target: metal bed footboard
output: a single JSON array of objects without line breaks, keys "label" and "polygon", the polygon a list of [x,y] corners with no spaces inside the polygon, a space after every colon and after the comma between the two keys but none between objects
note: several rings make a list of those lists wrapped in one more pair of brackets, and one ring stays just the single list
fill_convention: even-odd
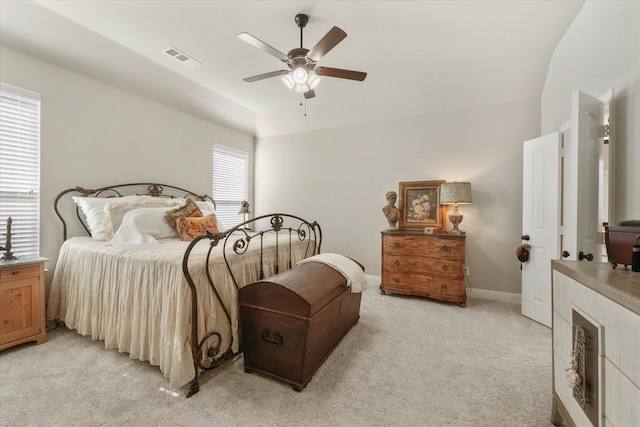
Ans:
[{"label": "metal bed footboard", "polygon": [[[184,275],[191,289],[192,305],[191,339],[190,343],[193,356],[195,375],[188,387],[185,397],[189,397],[199,391],[199,377],[202,371],[212,370],[233,355],[232,347],[233,339],[229,339],[227,348],[222,348],[224,342],[219,331],[206,331],[202,339],[198,341],[198,312],[196,287],[188,268],[190,255],[194,247],[204,240],[210,241],[205,262],[209,265],[210,256],[214,248],[222,244],[225,263],[237,291],[244,285],[239,283],[230,262],[230,256],[247,254],[249,248],[259,244],[259,279],[265,279],[264,240],[268,235],[275,234],[275,265],[271,265],[270,270],[276,273],[293,268],[292,244],[295,240],[306,243],[304,258],[321,253],[322,233],[320,225],[289,214],[276,213],[259,216],[244,222],[222,233],[207,233],[195,238],[185,252],[182,265]],[[206,268],[206,275],[209,285],[223,309],[231,332],[232,330],[232,319],[230,308],[226,306],[218,291],[208,268]],[[284,251],[284,265],[280,265],[281,251]],[[239,313],[238,298],[236,297],[236,312]],[[256,232],[255,228],[263,228]]]}]

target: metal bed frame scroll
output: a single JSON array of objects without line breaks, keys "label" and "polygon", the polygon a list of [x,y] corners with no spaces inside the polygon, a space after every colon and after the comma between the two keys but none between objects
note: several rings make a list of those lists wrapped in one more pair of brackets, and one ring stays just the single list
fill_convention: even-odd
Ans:
[{"label": "metal bed frame scroll", "polygon": [[[212,370],[233,356],[232,344],[234,339],[229,340],[225,349],[220,331],[205,331],[202,339],[198,341],[198,297],[195,283],[189,271],[189,257],[196,245],[208,242],[209,246],[206,256],[206,264],[209,265],[210,257],[214,248],[222,243],[224,260],[237,292],[243,284],[238,283],[230,263],[230,257],[241,256],[247,252],[251,246],[259,245],[259,279],[265,279],[264,240],[268,235],[275,235],[275,264],[269,267],[276,273],[293,268],[292,245],[294,240],[306,243],[305,258],[321,253],[322,233],[320,225],[290,214],[275,213],[256,217],[243,222],[228,230],[218,233],[207,232],[191,241],[184,253],[182,263],[182,271],[191,292],[191,316],[190,347],[192,352],[195,375],[187,386],[186,397],[190,397],[199,391],[199,379],[202,372]],[[63,239],[67,241],[67,224],[59,209],[59,203],[63,196],[73,192],[85,197],[119,197],[135,188],[142,189],[142,192],[133,192],[139,195],[150,195],[154,197],[180,197],[215,203],[210,196],[202,195],[171,185],[152,183],[133,183],[108,186],[95,189],[86,189],[82,187],[69,188],[59,193],[54,202],[54,210],[63,225]],[[206,268],[206,275],[209,286],[223,310],[231,332],[233,323],[229,308],[225,305],[215,284],[210,269]],[[84,229],[89,235],[89,228],[76,205],[76,216]],[[280,265],[281,252],[286,265]],[[236,297],[236,312],[239,312],[239,302]]]},{"label": "metal bed frame scroll", "polygon": [[[320,226],[317,222],[309,222],[296,216],[280,213],[259,216],[244,222],[222,233],[207,233],[197,237],[189,244],[184,256],[182,265],[183,273],[191,289],[192,301],[191,346],[193,357],[195,375],[189,386],[186,397],[190,397],[199,391],[199,380],[200,370],[204,371],[213,369],[233,355],[231,339],[226,349],[222,349],[222,337],[217,331],[207,332],[198,344],[197,315],[197,294],[194,282],[188,270],[189,257],[193,248],[201,241],[209,241],[209,248],[205,259],[208,266],[211,252],[219,243],[223,241],[223,256],[229,273],[237,291],[241,288],[231,267],[229,257],[234,254],[239,255],[245,254],[251,245],[259,245],[260,249],[259,280],[265,279],[263,244],[265,237],[271,234],[275,234],[275,263],[272,267],[275,274],[293,268],[292,247],[292,242],[295,238],[302,242],[306,241],[305,257],[320,253],[322,234]],[[222,301],[209,270],[206,268],[206,276],[210,286],[223,309],[231,330],[232,319],[229,310]],[[286,265],[280,266],[280,250],[284,250]],[[208,347],[205,355],[205,345],[210,339],[214,339],[218,343]],[[270,224],[259,231],[254,231],[256,225],[261,225],[265,223]],[[239,313],[239,301],[236,297],[236,312]],[[281,246],[281,237],[285,240]]]}]

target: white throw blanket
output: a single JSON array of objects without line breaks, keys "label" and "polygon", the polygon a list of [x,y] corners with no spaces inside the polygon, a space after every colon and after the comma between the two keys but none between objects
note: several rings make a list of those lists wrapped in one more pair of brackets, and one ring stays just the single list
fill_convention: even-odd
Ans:
[{"label": "white throw blanket", "polygon": [[359,293],[367,288],[367,281],[364,273],[361,267],[353,260],[343,255],[332,253],[322,253],[302,260],[297,264],[301,264],[307,262],[318,262],[323,263],[332,267],[343,275],[347,281],[347,287],[350,288],[352,293]]}]

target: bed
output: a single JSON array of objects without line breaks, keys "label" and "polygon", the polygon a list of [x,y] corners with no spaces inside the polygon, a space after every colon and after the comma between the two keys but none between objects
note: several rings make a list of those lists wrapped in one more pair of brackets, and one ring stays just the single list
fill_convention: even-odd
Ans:
[{"label": "bed", "polygon": [[[55,198],[54,211],[62,223],[63,239],[47,303],[47,317],[95,340],[103,340],[106,348],[128,353],[132,357],[158,366],[173,388],[186,387],[187,398],[198,391],[200,372],[213,369],[240,351],[238,290],[245,285],[289,269],[299,261],[320,253],[322,236],[319,224],[292,215],[279,213],[259,216],[226,231],[217,223],[213,199],[172,185],[149,183],[133,183],[90,189],[79,187],[64,190]],[[70,233],[69,217],[74,218],[76,233]]]}]

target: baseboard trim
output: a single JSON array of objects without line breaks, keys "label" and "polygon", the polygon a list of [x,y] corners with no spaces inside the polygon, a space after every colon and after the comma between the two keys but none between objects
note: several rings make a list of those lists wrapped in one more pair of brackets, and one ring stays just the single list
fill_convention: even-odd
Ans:
[{"label": "baseboard trim", "polygon": [[470,292],[467,290],[467,298],[472,298],[483,299],[501,302],[505,303],[521,305],[521,294],[517,293],[512,293],[500,291],[472,288]]},{"label": "baseboard trim", "polygon": [[[489,300],[506,303],[521,305],[521,294],[500,291],[472,288],[471,291],[467,290],[467,298],[473,298]],[[371,287],[378,287],[381,282],[381,276],[365,275],[370,286]]]}]

